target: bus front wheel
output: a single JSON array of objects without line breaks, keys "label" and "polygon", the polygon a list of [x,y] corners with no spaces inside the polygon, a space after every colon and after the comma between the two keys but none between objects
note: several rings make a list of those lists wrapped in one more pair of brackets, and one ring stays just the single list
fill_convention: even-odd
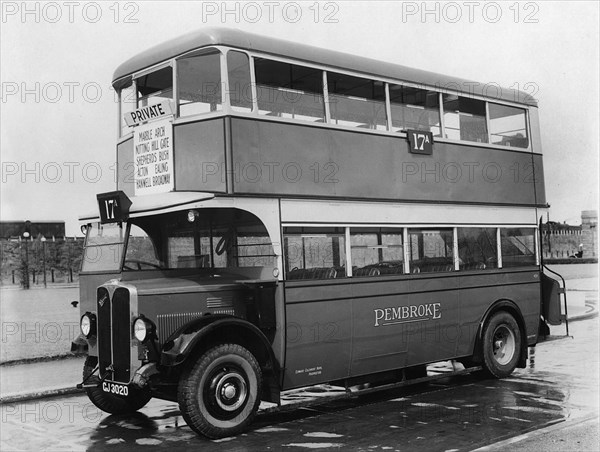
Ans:
[{"label": "bus front wheel", "polygon": [[178,401],[183,418],[194,431],[209,438],[221,438],[235,435],[244,430],[254,417],[260,402],[259,390],[262,378],[260,367],[252,353],[238,344],[222,344],[207,351],[196,360],[190,360],[181,377],[178,390]]},{"label": "bus front wheel", "polygon": [[503,311],[495,314],[490,318],[485,327],[483,334],[483,363],[485,372],[496,378],[503,378],[509,376],[514,370],[518,362],[521,348],[521,335],[519,327],[516,321],[512,315]]}]

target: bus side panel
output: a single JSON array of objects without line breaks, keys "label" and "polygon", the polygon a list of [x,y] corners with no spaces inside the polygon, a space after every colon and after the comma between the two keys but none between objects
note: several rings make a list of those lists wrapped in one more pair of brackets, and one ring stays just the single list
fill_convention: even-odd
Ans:
[{"label": "bus side panel", "polygon": [[[532,156],[531,152],[511,151],[435,141],[432,155],[427,157],[409,153],[408,141],[403,137],[375,135],[352,131],[250,119],[232,118],[232,147],[233,165],[249,173],[234,184],[234,191],[239,194],[259,194],[317,196],[339,198],[388,199],[433,202],[474,203],[517,205],[534,205],[536,201],[533,180]],[[256,168],[262,171],[255,175]],[[253,176],[249,177],[250,168]]]},{"label": "bus side panel", "polygon": [[284,389],[315,384],[347,377],[349,373],[351,345],[351,301],[346,299],[332,300],[334,286],[321,285],[317,286],[298,286],[287,283],[285,291],[286,297],[286,344],[287,342],[284,381],[283,385]]},{"label": "bus side panel", "polygon": [[219,118],[212,120],[176,125],[174,129],[175,154],[174,158],[175,172],[175,190],[191,190],[226,193],[225,145],[224,138],[224,118]]},{"label": "bus side panel", "polygon": [[531,175],[525,175],[528,179],[531,177],[535,178],[534,182],[536,191],[536,202],[538,205],[542,205],[546,204],[545,185],[543,165],[543,160],[542,155],[536,154],[532,154],[533,163],[533,167],[535,172]]},{"label": "bus side panel", "polygon": [[353,328],[354,336],[352,354],[352,376],[361,375],[404,367],[422,363],[448,359],[455,356],[457,346],[459,326],[458,291],[456,278],[437,276],[430,278],[420,276],[416,279],[370,281],[366,278],[356,279],[360,284],[353,284],[353,293],[360,298],[353,300]]},{"label": "bus side panel", "polygon": [[526,339],[529,344],[536,343],[540,311],[540,291],[539,270],[530,271],[502,272],[464,276],[460,280],[461,287],[460,295],[461,329],[460,341],[457,356],[468,356],[473,353],[475,344],[477,330],[485,313],[497,300],[509,300],[515,303],[520,310],[525,321]]}]

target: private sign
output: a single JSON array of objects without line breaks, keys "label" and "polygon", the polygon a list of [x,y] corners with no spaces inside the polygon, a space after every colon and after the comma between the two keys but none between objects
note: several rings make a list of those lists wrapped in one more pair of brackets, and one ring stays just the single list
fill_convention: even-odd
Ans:
[{"label": "private sign", "polygon": [[164,118],[173,115],[173,111],[171,103],[167,100],[156,104],[155,104],[137,109],[133,111],[125,113],[124,116],[125,121],[128,126],[137,126],[145,122]]}]

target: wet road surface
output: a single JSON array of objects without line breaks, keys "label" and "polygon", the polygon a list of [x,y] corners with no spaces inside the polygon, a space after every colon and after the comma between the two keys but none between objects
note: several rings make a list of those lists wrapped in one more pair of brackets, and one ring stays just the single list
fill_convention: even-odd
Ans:
[{"label": "wet road surface", "polygon": [[180,450],[193,449],[238,451],[327,449],[376,451],[381,450],[408,450],[447,451],[470,450],[495,443],[570,419],[576,419],[598,415],[598,323],[597,318],[571,323],[571,333],[575,338],[541,344],[536,348],[534,368],[519,369],[509,378],[502,380],[480,379],[473,375],[449,377],[427,384],[387,390],[291,411],[260,413],[247,433],[235,437],[212,441],[196,436],[181,418],[177,404],[154,400],[134,416],[110,416],[97,410],[84,396],[53,398],[0,406],[2,418],[0,451],[25,450],[147,450],[149,445],[158,450]]}]

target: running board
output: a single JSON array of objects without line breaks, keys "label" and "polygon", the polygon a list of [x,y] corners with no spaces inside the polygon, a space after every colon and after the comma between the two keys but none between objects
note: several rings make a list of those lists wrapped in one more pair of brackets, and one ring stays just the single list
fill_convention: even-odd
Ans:
[{"label": "running board", "polygon": [[278,406],[276,405],[259,409],[259,413],[271,413],[295,410],[301,408],[329,403],[335,401],[354,398],[364,395],[382,391],[434,381],[449,377],[459,376],[482,370],[482,366],[476,366],[461,370],[442,372],[434,375],[407,380],[354,391],[338,386],[330,386],[332,395],[322,395],[323,392],[330,392],[325,390],[316,391],[312,394],[320,393],[307,400],[302,397],[311,397],[310,388],[305,388],[289,391],[287,395],[284,391],[281,397],[282,401],[291,396],[295,399],[286,404],[285,402]]}]

